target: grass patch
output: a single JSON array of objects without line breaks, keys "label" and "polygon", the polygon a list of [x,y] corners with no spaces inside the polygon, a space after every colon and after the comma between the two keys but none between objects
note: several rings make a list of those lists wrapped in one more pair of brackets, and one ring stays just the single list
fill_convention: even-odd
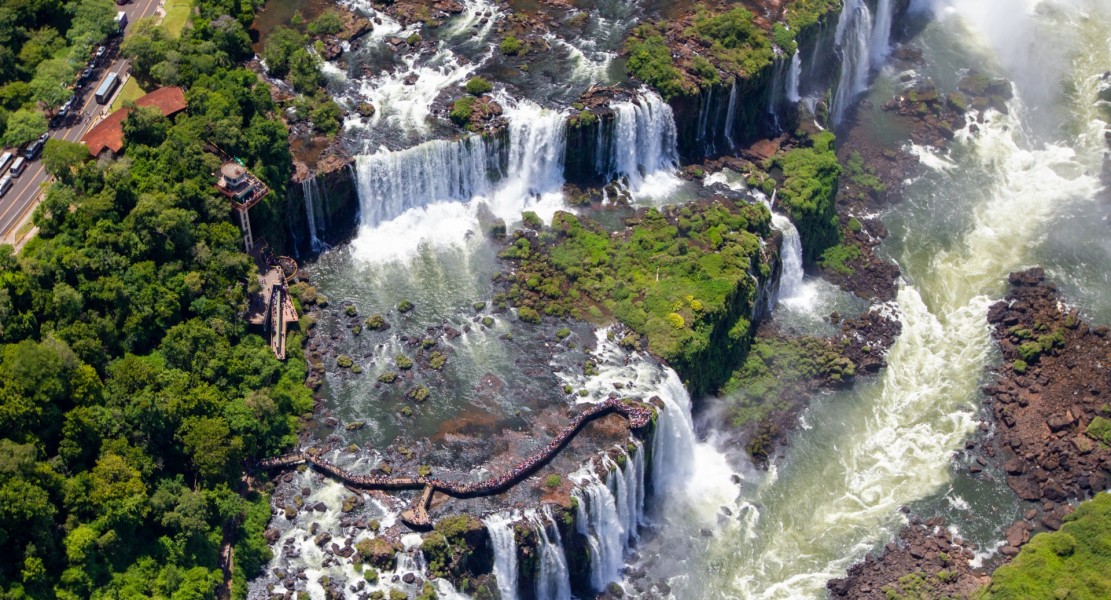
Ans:
[{"label": "grass patch", "polygon": [[166,14],[161,24],[171,38],[178,38],[184,29],[192,12],[192,0],[167,0],[165,6]]},{"label": "grass patch", "polygon": [[997,569],[992,577],[992,583],[979,594],[980,600],[1004,600],[1024,598],[1067,598],[1071,600],[1101,599],[1111,597],[1111,494],[1103,493],[1086,502],[1080,504],[1076,512],[1067,517],[1060,531],[1035,535],[1012,562]]},{"label": "grass patch", "polygon": [[139,85],[136,77],[129,77],[120,90],[111,106],[111,110],[114,111],[122,107],[125,101],[135,101],[147,93]]}]

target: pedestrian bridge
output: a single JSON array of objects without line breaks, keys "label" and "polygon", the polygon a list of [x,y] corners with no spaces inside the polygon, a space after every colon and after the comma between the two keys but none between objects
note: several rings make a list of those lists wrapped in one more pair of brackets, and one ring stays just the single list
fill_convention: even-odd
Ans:
[{"label": "pedestrian bridge", "polygon": [[267,470],[282,469],[305,464],[351,487],[376,490],[406,490],[423,489],[422,495],[401,516],[402,521],[415,529],[428,529],[432,524],[427,509],[435,491],[457,498],[467,498],[494,495],[507,491],[534,473],[551,460],[590,422],[610,414],[618,414],[628,419],[632,429],[646,428],[653,420],[657,408],[641,402],[610,398],[600,403],[594,404],[574,417],[568,425],[544,447],[505,473],[493,475],[481,481],[471,482],[448,481],[429,476],[358,475],[350,473],[322,458],[308,452],[299,452],[259,461],[256,468]]}]

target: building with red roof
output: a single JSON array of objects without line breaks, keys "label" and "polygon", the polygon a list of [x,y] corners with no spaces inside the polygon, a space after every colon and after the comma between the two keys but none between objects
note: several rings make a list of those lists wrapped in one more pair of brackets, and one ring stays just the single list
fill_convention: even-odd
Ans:
[{"label": "building with red roof", "polygon": [[[98,156],[107,151],[114,155],[119,154],[123,147],[124,139],[122,125],[131,110],[125,107],[111,113],[88,131],[81,141],[86,144],[91,155]],[[135,101],[136,106],[157,108],[164,116],[169,117],[183,110],[187,107],[183,88],[174,86],[161,88],[143,96]]]}]

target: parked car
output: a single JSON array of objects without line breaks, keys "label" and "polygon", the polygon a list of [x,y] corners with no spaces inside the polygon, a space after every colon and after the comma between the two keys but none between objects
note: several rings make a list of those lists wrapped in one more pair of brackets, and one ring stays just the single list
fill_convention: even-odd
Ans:
[{"label": "parked car", "polygon": [[97,64],[103,58],[107,51],[107,48],[104,46],[99,46],[96,50],[94,55],[93,64]]},{"label": "parked car", "polygon": [[48,134],[43,134],[42,136],[28,146],[24,152],[23,156],[28,161],[33,161],[40,155],[47,139],[49,138]]},{"label": "parked car", "polygon": [[91,79],[93,75],[95,70],[93,66],[88,66],[81,72],[78,78],[78,84],[83,84],[87,82]]}]

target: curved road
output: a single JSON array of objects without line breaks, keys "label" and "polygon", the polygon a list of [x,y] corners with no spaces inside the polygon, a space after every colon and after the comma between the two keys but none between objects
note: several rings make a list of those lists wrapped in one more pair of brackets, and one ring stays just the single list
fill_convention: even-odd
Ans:
[{"label": "curved road", "polygon": [[[29,163],[21,176],[13,179],[11,188],[0,200],[0,243],[17,244],[16,234],[22,225],[28,221],[49,178],[44,169],[40,158]],[[61,139],[77,143],[95,123],[108,106],[97,104],[93,96],[96,89],[109,73],[116,73],[122,82],[129,65],[127,60],[114,56],[110,65],[97,70],[97,77],[83,88],[80,111],[70,118],[71,126],[50,130],[51,139]],[[128,29],[139,19],[154,15],[161,0],[135,0],[117,9],[127,13],[129,22]]]}]

